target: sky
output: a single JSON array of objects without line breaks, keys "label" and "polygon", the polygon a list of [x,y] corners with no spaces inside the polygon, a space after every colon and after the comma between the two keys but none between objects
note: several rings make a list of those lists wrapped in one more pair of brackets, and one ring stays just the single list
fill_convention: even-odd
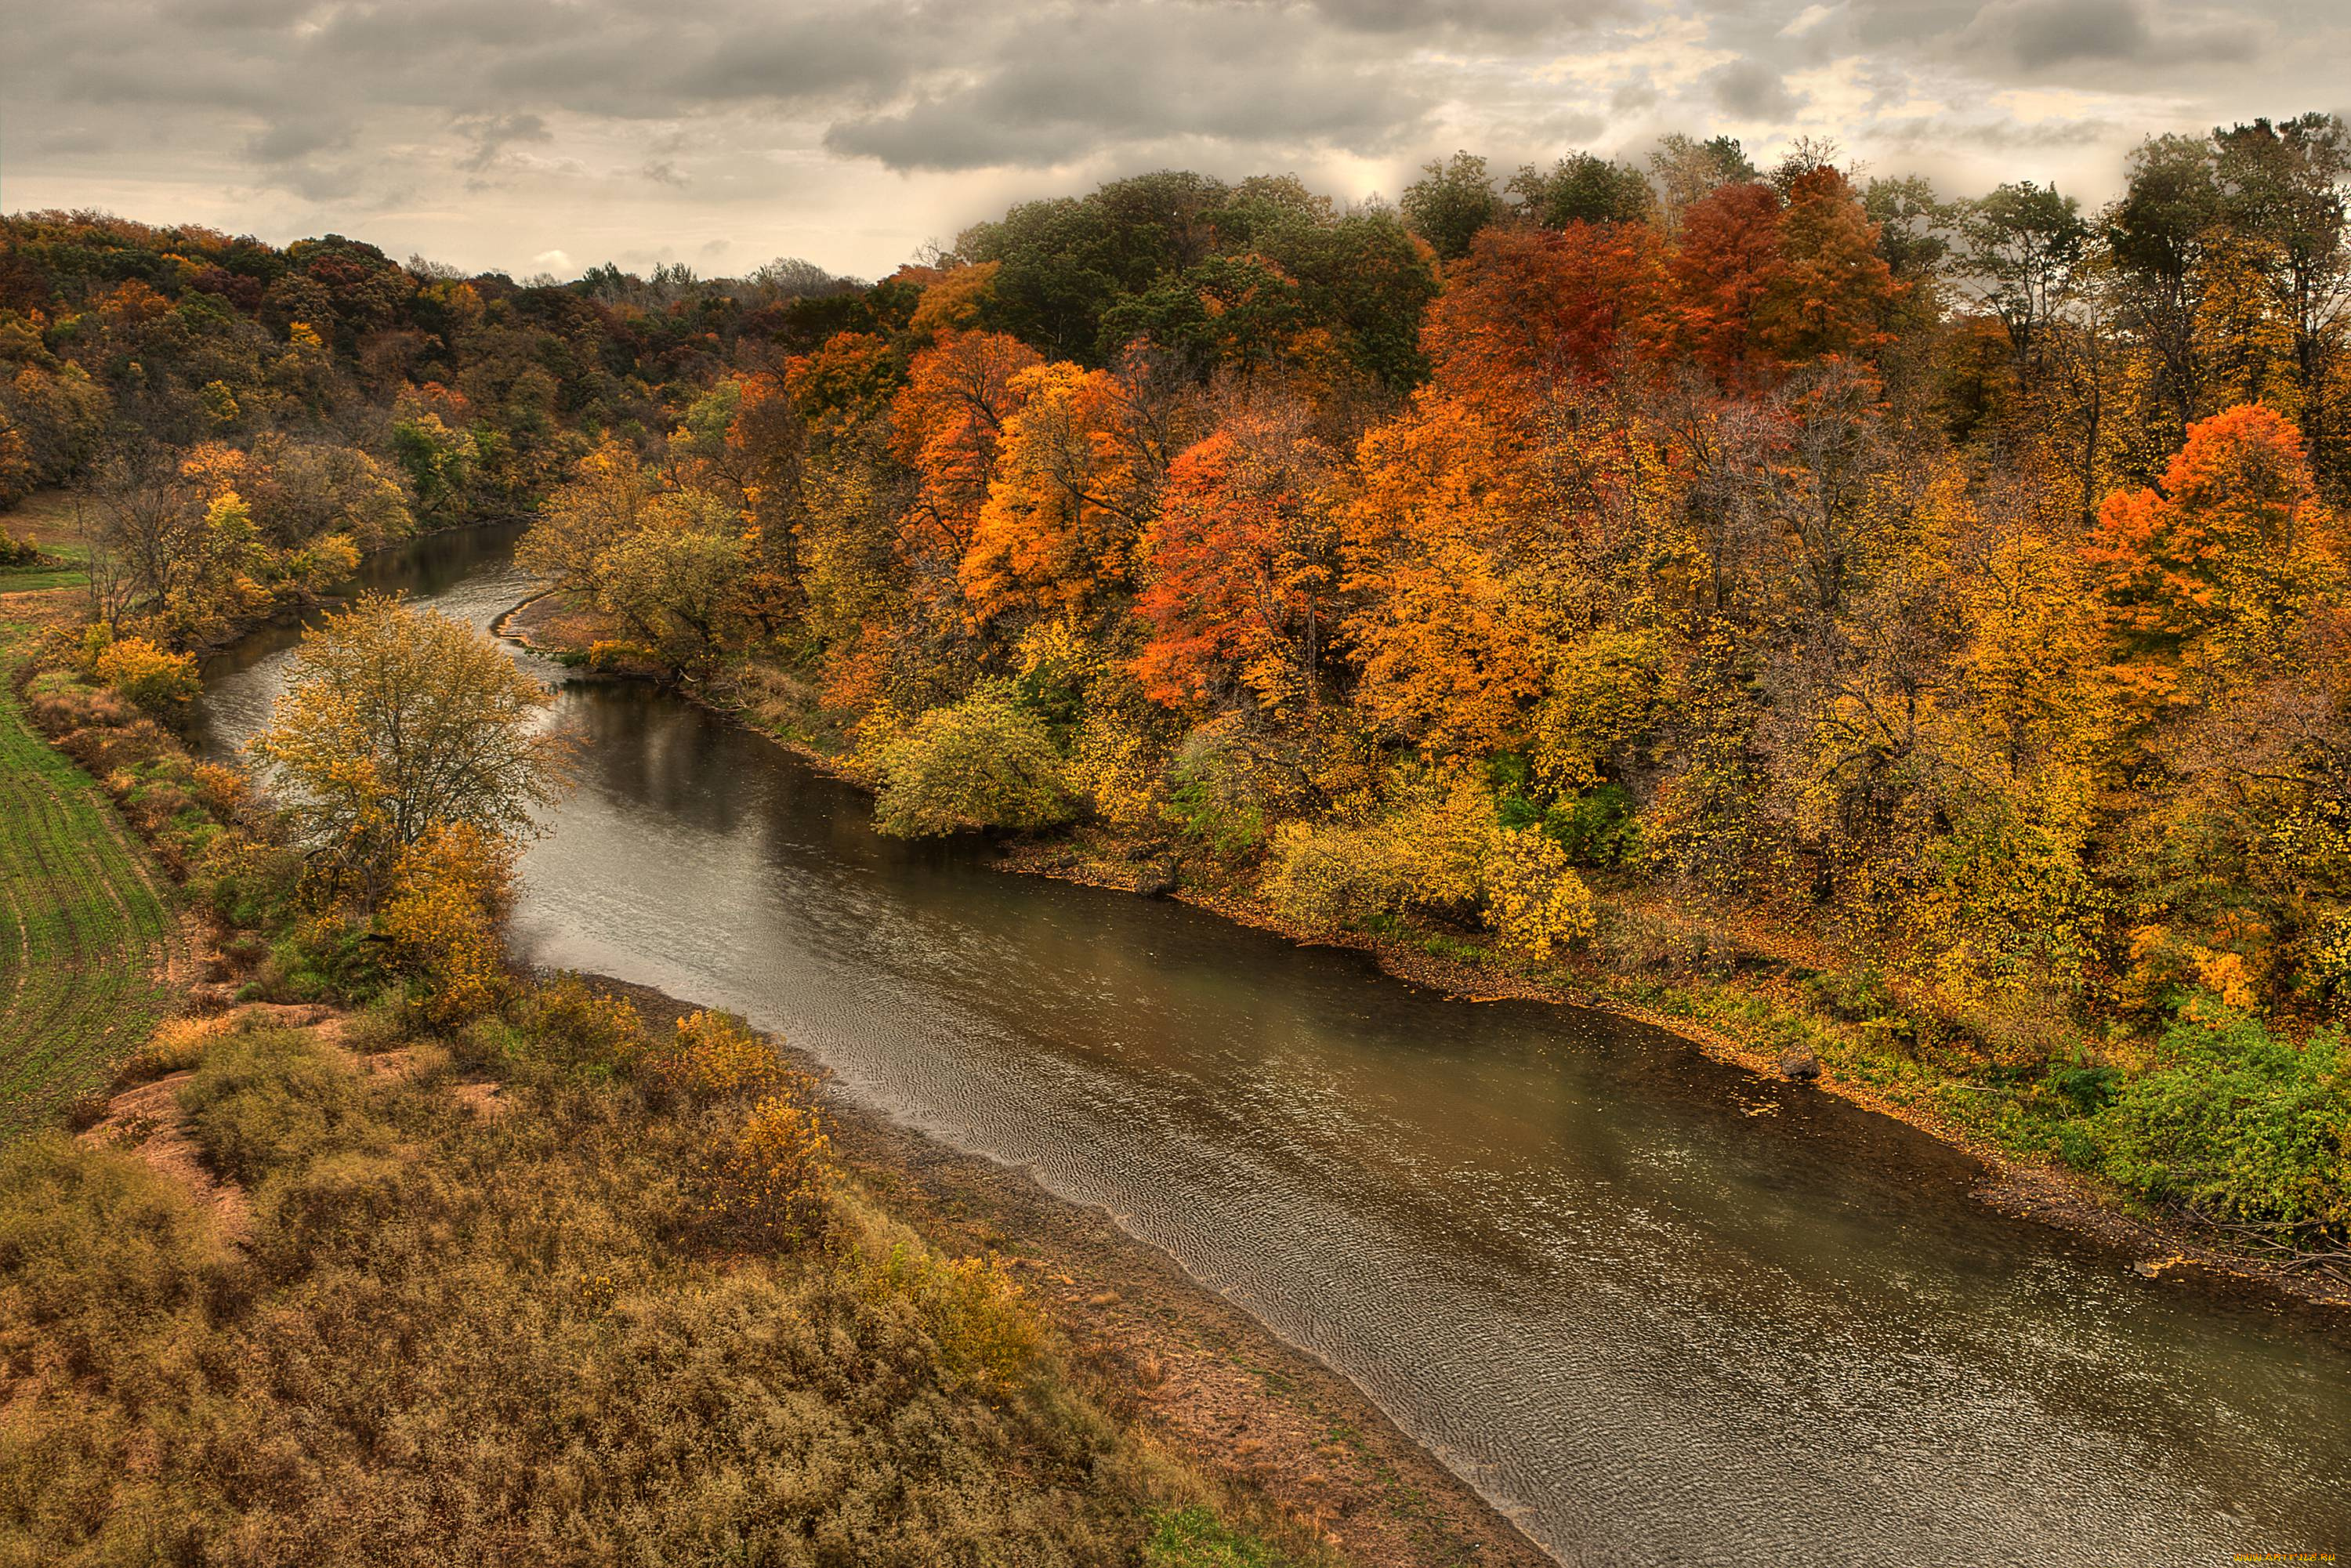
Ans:
[{"label": "sky", "polygon": [[1927,174],[1946,195],[1977,193],[2005,179],[2049,180],[2095,204],[2115,190],[2129,150],[2148,134],[2313,110],[2351,111],[2351,4],[2344,0],[0,0],[0,210],[93,207],[154,223],[193,222],[277,242],[333,231],[454,267],[568,277],[607,259],[634,270],[681,261],[705,276],[739,275],[782,255],[870,278],[1020,199],[1081,192],[1118,174],[1183,166],[1228,177],[1287,171],[1343,201],[1398,193],[1424,162],[1466,147],[1504,171],[1580,149],[1640,158],[1664,131],[1736,135],[1761,165],[1797,136],[1831,139],[1870,174]]}]

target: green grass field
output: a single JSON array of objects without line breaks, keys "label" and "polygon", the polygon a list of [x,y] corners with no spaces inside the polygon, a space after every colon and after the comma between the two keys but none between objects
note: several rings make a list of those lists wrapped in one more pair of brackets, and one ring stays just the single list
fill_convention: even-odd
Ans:
[{"label": "green grass field", "polygon": [[168,1007],[171,993],[162,973],[178,930],[162,880],[131,838],[96,783],[31,727],[12,685],[25,627],[0,622],[0,1139],[57,1117],[84,1092],[105,1084],[116,1061],[141,1041]]}]

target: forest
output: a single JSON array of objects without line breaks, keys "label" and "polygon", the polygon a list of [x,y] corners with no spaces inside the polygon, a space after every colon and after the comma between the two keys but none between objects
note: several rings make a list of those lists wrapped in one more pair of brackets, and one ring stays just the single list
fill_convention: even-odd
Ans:
[{"label": "forest", "polygon": [[[0,494],[70,522],[10,555],[87,572],[87,630],[52,641],[49,667],[158,713],[185,702],[198,653],[329,593],[363,551],[416,531],[528,517],[522,555],[585,625],[581,664],[679,684],[869,782],[885,832],[993,831],[1140,864],[1304,932],[1349,932],[1507,970],[1685,998],[1763,954],[1780,967],[1780,1011],[1730,1019],[1918,1090],[1976,1131],[2290,1260],[2319,1260],[2351,1244],[2351,131],[2326,115],[2147,140],[2100,206],[2028,181],[1967,197],[1844,166],[1821,143],[1759,169],[1734,141],[1669,138],[1639,162],[1580,153],[1510,173],[1467,152],[1429,166],[1394,203],[1336,204],[1291,178],[1153,173],[1011,209],[871,285],[787,260],[737,279],[600,267],[573,280],[469,275],[336,235],[286,246],[83,213],[19,214],[0,224]],[[343,850],[305,861],[296,970],[332,979],[367,932],[405,942],[453,1028],[472,1002],[448,931],[492,932],[511,821],[397,830],[366,802],[284,829]],[[250,844],[230,833],[185,846],[193,873],[251,894]],[[266,763],[338,787],[292,735]]]}]

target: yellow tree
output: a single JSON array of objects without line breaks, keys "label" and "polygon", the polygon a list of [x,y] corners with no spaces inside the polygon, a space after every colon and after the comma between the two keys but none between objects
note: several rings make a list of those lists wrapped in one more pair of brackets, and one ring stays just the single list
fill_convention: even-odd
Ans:
[{"label": "yellow tree", "polygon": [[339,883],[372,908],[406,851],[437,830],[463,825],[496,837],[528,832],[537,810],[553,803],[569,778],[569,744],[546,729],[541,718],[554,696],[470,624],[381,595],[368,595],[304,634],[270,724],[248,747],[287,800],[300,831],[315,845]]}]

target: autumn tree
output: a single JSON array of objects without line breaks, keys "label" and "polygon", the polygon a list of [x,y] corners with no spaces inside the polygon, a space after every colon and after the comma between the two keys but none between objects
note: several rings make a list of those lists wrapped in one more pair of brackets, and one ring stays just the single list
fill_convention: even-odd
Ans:
[{"label": "autumn tree", "polygon": [[537,811],[556,801],[569,778],[569,744],[546,729],[542,719],[554,696],[473,627],[436,612],[370,594],[306,632],[268,727],[250,743],[251,753],[276,783],[333,882],[371,908],[385,893],[402,855],[436,831],[464,826],[497,838],[528,832]]},{"label": "autumn tree", "polygon": [[1339,459],[1305,424],[1298,410],[1278,406],[1234,417],[1176,460],[1162,504],[1142,544],[1147,581],[1136,605],[1153,632],[1134,666],[1152,697],[1172,705],[1202,704],[1243,692],[1268,711],[1318,703],[1335,608],[1338,569],[1334,512]]}]

